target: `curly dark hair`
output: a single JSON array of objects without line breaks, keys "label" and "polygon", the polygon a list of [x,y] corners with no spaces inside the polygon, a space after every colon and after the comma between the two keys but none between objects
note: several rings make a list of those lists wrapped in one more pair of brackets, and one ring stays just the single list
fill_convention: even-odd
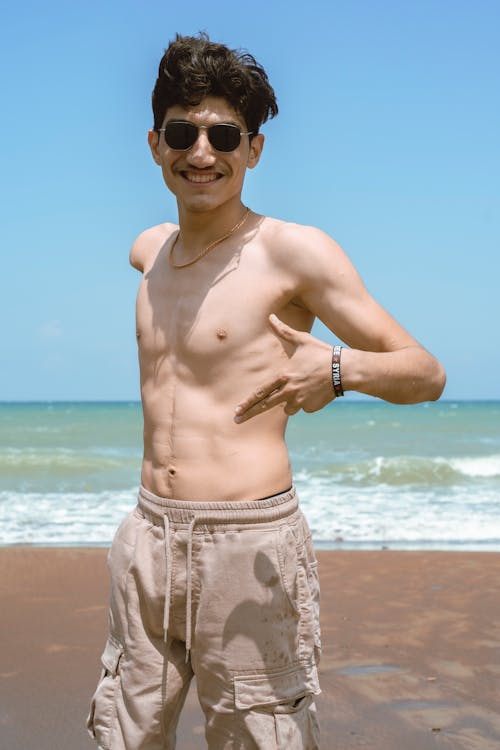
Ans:
[{"label": "curly dark hair", "polygon": [[251,54],[242,50],[232,50],[222,44],[212,42],[206,33],[201,32],[195,37],[177,35],[167,48],[160,62],[158,74],[152,96],[152,102],[155,130],[161,128],[167,109],[174,105],[180,105],[185,108],[199,104],[202,99],[208,96],[224,97],[243,118],[249,131],[256,134],[263,123],[278,113],[278,107],[275,95],[264,69]]}]

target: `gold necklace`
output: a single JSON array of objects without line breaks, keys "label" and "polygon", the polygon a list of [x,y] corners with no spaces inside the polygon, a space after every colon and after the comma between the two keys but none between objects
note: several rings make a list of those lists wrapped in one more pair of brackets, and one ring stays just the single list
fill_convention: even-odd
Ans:
[{"label": "gold necklace", "polygon": [[234,227],[221,237],[212,242],[205,248],[193,259],[181,264],[175,264],[173,260],[173,252],[180,235],[180,229],[176,236],[169,253],[169,263],[171,267],[178,269],[192,265],[206,255],[219,244],[228,238],[242,226],[250,213],[250,209],[247,207],[243,216]]}]

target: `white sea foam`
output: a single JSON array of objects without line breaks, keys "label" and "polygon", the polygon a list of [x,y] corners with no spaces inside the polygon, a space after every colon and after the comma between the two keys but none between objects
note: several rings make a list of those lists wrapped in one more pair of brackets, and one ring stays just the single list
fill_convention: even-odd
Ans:
[{"label": "white sea foam", "polygon": [[0,493],[0,544],[109,544],[117,527],[124,515],[135,506],[137,494],[137,487],[126,490],[118,491],[88,492],[38,493],[28,492],[24,493],[4,491]]},{"label": "white sea foam", "polygon": [[[329,545],[402,546],[431,546],[476,545],[479,549],[488,544],[500,546],[500,505],[498,491],[486,487],[471,494],[464,488],[455,487],[441,495],[432,489],[424,490],[386,486],[358,487],[332,484],[328,477],[319,477],[301,471],[295,478],[302,508],[309,522],[315,541]],[[122,517],[135,506],[137,487],[125,490],[96,492],[52,492],[46,493],[0,492],[0,544],[109,544]]]},{"label": "white sea foam", "polygon": [[500,455],[493,455],[491,456],[468,457],[460,458],[450,459],[449,463],[456,471],[471,477],[486,477],[484,478],[500,477]]},{"label": "white sea foam", "polygon": [[430,545],[452,546],[475,543],[480,549],[487,542],[500,549],[500,504],[498,491],[490,488],[483,488],[472,495],[464,488],[451,488],[443,495],[432,489],[420,490],[381,486],[369,488],[337,487],[319,477],[308,477],[304,472],[296,482],[304,512],[309,522],[316,542],[373,545],[414,545],[424,547]]}]

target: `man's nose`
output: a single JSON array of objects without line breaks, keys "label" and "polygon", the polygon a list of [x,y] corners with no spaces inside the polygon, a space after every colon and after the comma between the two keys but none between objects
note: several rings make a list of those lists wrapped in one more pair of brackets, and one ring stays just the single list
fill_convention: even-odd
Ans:
[{"label": "man's nose", "polygon": [[216,156],[208,138],[207,129],[201,128],[198,131],[198,136],[194,144],[189,150],[187,154],[188,160],[193,166],[202,167],[212,166],[216,160]]}]

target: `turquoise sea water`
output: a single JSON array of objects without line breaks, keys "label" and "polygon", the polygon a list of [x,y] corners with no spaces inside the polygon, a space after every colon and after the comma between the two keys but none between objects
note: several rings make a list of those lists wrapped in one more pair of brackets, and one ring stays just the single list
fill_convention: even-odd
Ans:
[{"label": "turquoise sea water", "polygon": [[[338,401],[314,415],[300,413],[290,420],[287,434],[295,480],[303,508],[318,546],[348,548],[416,548],[500,550],[500,402],[444,402],[400,407],[377,401],[348,401]],[[122,516],[134,506],[140,476],[142,427],[141,405],[134,403],[0,403],[0,544],[108,545]]]}]

